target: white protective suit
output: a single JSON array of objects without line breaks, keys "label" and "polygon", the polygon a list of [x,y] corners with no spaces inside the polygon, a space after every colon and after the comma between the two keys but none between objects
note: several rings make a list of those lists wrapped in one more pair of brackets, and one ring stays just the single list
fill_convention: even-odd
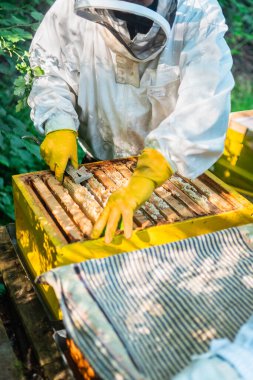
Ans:
[{"label": "white protective suit", "polygon": [[[102,160],[129,156],[139,154],[144,146],[158,149],[166,158],[174,170],[187,177],[193,178],[201,174],[213,164],[222,153],[230,108],[230,92],[234,84],[231,72],[232,61],[230,51],[224,39],[224,34],[227,30],[221,10],[216,0],[159,0],[157,13],[143,6],[119,0],[56,0],[42,22],[32,42],[30,63],[32,67],[41,66],[46,74],[35,80],[29,99],[29,104],[32,109],[31,116],[37,129],[43,133],[64,129],[78,130],[80,140],[86,144],[92,154]],[[119,10],[143,16],[154,21],[153,25],[147,34],[137,34],[131,41],[125,21],[116,17],[113,10]]]}]

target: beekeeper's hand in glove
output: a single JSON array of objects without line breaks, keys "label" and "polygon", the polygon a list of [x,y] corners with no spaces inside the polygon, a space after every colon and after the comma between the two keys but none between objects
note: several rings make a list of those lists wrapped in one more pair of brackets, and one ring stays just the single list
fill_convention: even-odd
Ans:
[{"label": "beekeeper's hand in glove", "polygon": [[133,227],[133,217],[134,211],[147,201],[156,187],[162,185],[172,174],[172,169],[161,153],[154,149],[146,148],[143,151],[138,160],[136,168],[127,186],[120,188],[111,195],[104,210],[95,224],[92,233],[92,238],[98,238],[106,226],[105,237],[105,242],[109,244],[112,240],[117,229],[119,223],[122,217],[124,229],[124,234],[127,239],[131,238]]},{"label": "beekeeper's hand in glove", "polygon": [[44,160],[49,166],[51,171],[55,172],[55,177],[58,181],[62,182],[64,172],[66,168],[68,161],[70,160],[74,168],[78,169],[77,143],[77,132],[70,130],[58,130],[53,132],[48,133],[40,147],[40,151],[41,155]]}]

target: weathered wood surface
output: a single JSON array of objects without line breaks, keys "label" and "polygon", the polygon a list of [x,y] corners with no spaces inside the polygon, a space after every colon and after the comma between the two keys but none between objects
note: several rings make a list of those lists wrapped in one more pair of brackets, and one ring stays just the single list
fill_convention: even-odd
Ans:
[{"label": "weathered wood surface", "polygon": [[74,202],[67,189],[63,187],[59,181],[55,179],[55,177],[51,174],[47,174],[42,176],[43,179],[57,200],[61,205],[65,211],[71,218],[76,225],[81,231],[84,235],[86,237],[90,236],[93,227],[91,221],[87,218],[78,205]]},{"label": "weathered wood surface", "polygon": [[81,233],[68,215],[63,208],[61,204],[57,201],[55,197],[39,176],[34,176],[31,180],[32,185],[34,189],[38,194],[46,205],[50,212],[54,217],[61,228],[62,228],[63,232],[66,232],[67,236],[71,242],[79,241],[83,239],[83,237]]},{"label": "weathered wood surface", "polygon": [[[26,275],[18,260],[5,227],[0,227],[0,269],[11,300],[16,308],[17,314],[23,326],[28,339],[31,343],[38,361],[42,369],[47,380],[70,380],[74,378],[66,367],[62,359],[59,351],[53,338],[53,330],[43,308],[38,299],[29,280]],[[12,378],[5,377],[4,380]],[[0,375],[3,367],[1,367]]]},{"label": "weathered wood surface", "polygon": [[1,367],[0,376],[0,380],[24,380],[24,379],[20,362],[19,362],[14,353],[10,342],[1,319],[0,320],[0,369]]},{"label": "weathered wood surface", "polygon": [[82,186],[79,184],[75,184],[72,180],[67,177],[64,180],[63,185],[69,192],[73,199],[78,205],[86,215],[86,217],[90,219],[92,223],[95,223],[101,213],[103,209],[100,205],[96,200],[92,193],[89,192],[86,187]]}]

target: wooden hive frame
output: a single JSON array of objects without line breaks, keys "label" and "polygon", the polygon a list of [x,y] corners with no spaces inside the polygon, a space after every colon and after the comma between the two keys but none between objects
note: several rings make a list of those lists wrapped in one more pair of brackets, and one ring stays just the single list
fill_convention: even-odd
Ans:
[{"label": "wooden hive frame", "polygon": [[[192,182],[176,174],[161,187],[157,188],[149,200],[135,213],[134,220],[135,229],[131,240],[126,240],[122,234],[117,235],[111,244],[105,244],[103,238],[95,240],[88,239],[93,225],[102,210],[110,194],[120,186],[126,184],[136,164],[136,158],[108,161],[84,165],[94,176],[84,184],[76,185],[66,176],[63,186],[58,183],[49,171],[45,171],[19,175],[13,177],[13,188],[16,218],[16,232],[22,260],[28,268],[32,279],[44,272],[58,266],[83,261],[88,259],[105,257],[113,254],[131,251],[155,245],[167,243],[190,237],[252,222],[253,217],[253,205],[240,195],[208,172]],[[61,318],[59,307],[52,289],[45,285],[39,285],[40,292],[55,319]]]}]

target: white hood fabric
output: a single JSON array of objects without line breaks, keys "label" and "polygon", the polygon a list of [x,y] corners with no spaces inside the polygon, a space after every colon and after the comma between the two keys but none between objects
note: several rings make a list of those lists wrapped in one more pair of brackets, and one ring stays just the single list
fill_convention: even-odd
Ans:
[{"label": "white hood fabric", "polygon": [[[43,134],[62,129],[78,130],[80,140],[88,147],[92,154],[102,160],[129,156],[139,154],[144,147],[151,147],[159,150],[166,158],[174,170],[189,178],[195,178],[211,166],[219,157],[223,150],[230,109],[230,92],[234,84],[231,72],[232,61],[230,51],[224,39],[224,35],[227,29],[221,9],[216,0],[163,0],[159,0],[157,13],[143,6],[119,0],[56,0],[44,18],[32,42],[30,62],[32,67],[41,66],[46,74],[35,80],[29,99],[29,104],[32,109],[31,116],[37,129]],[[153,20],[153,25],[147,34],[137,34],[131,41],[125,21],[115,17],[114,10],[135,14]]]}]

